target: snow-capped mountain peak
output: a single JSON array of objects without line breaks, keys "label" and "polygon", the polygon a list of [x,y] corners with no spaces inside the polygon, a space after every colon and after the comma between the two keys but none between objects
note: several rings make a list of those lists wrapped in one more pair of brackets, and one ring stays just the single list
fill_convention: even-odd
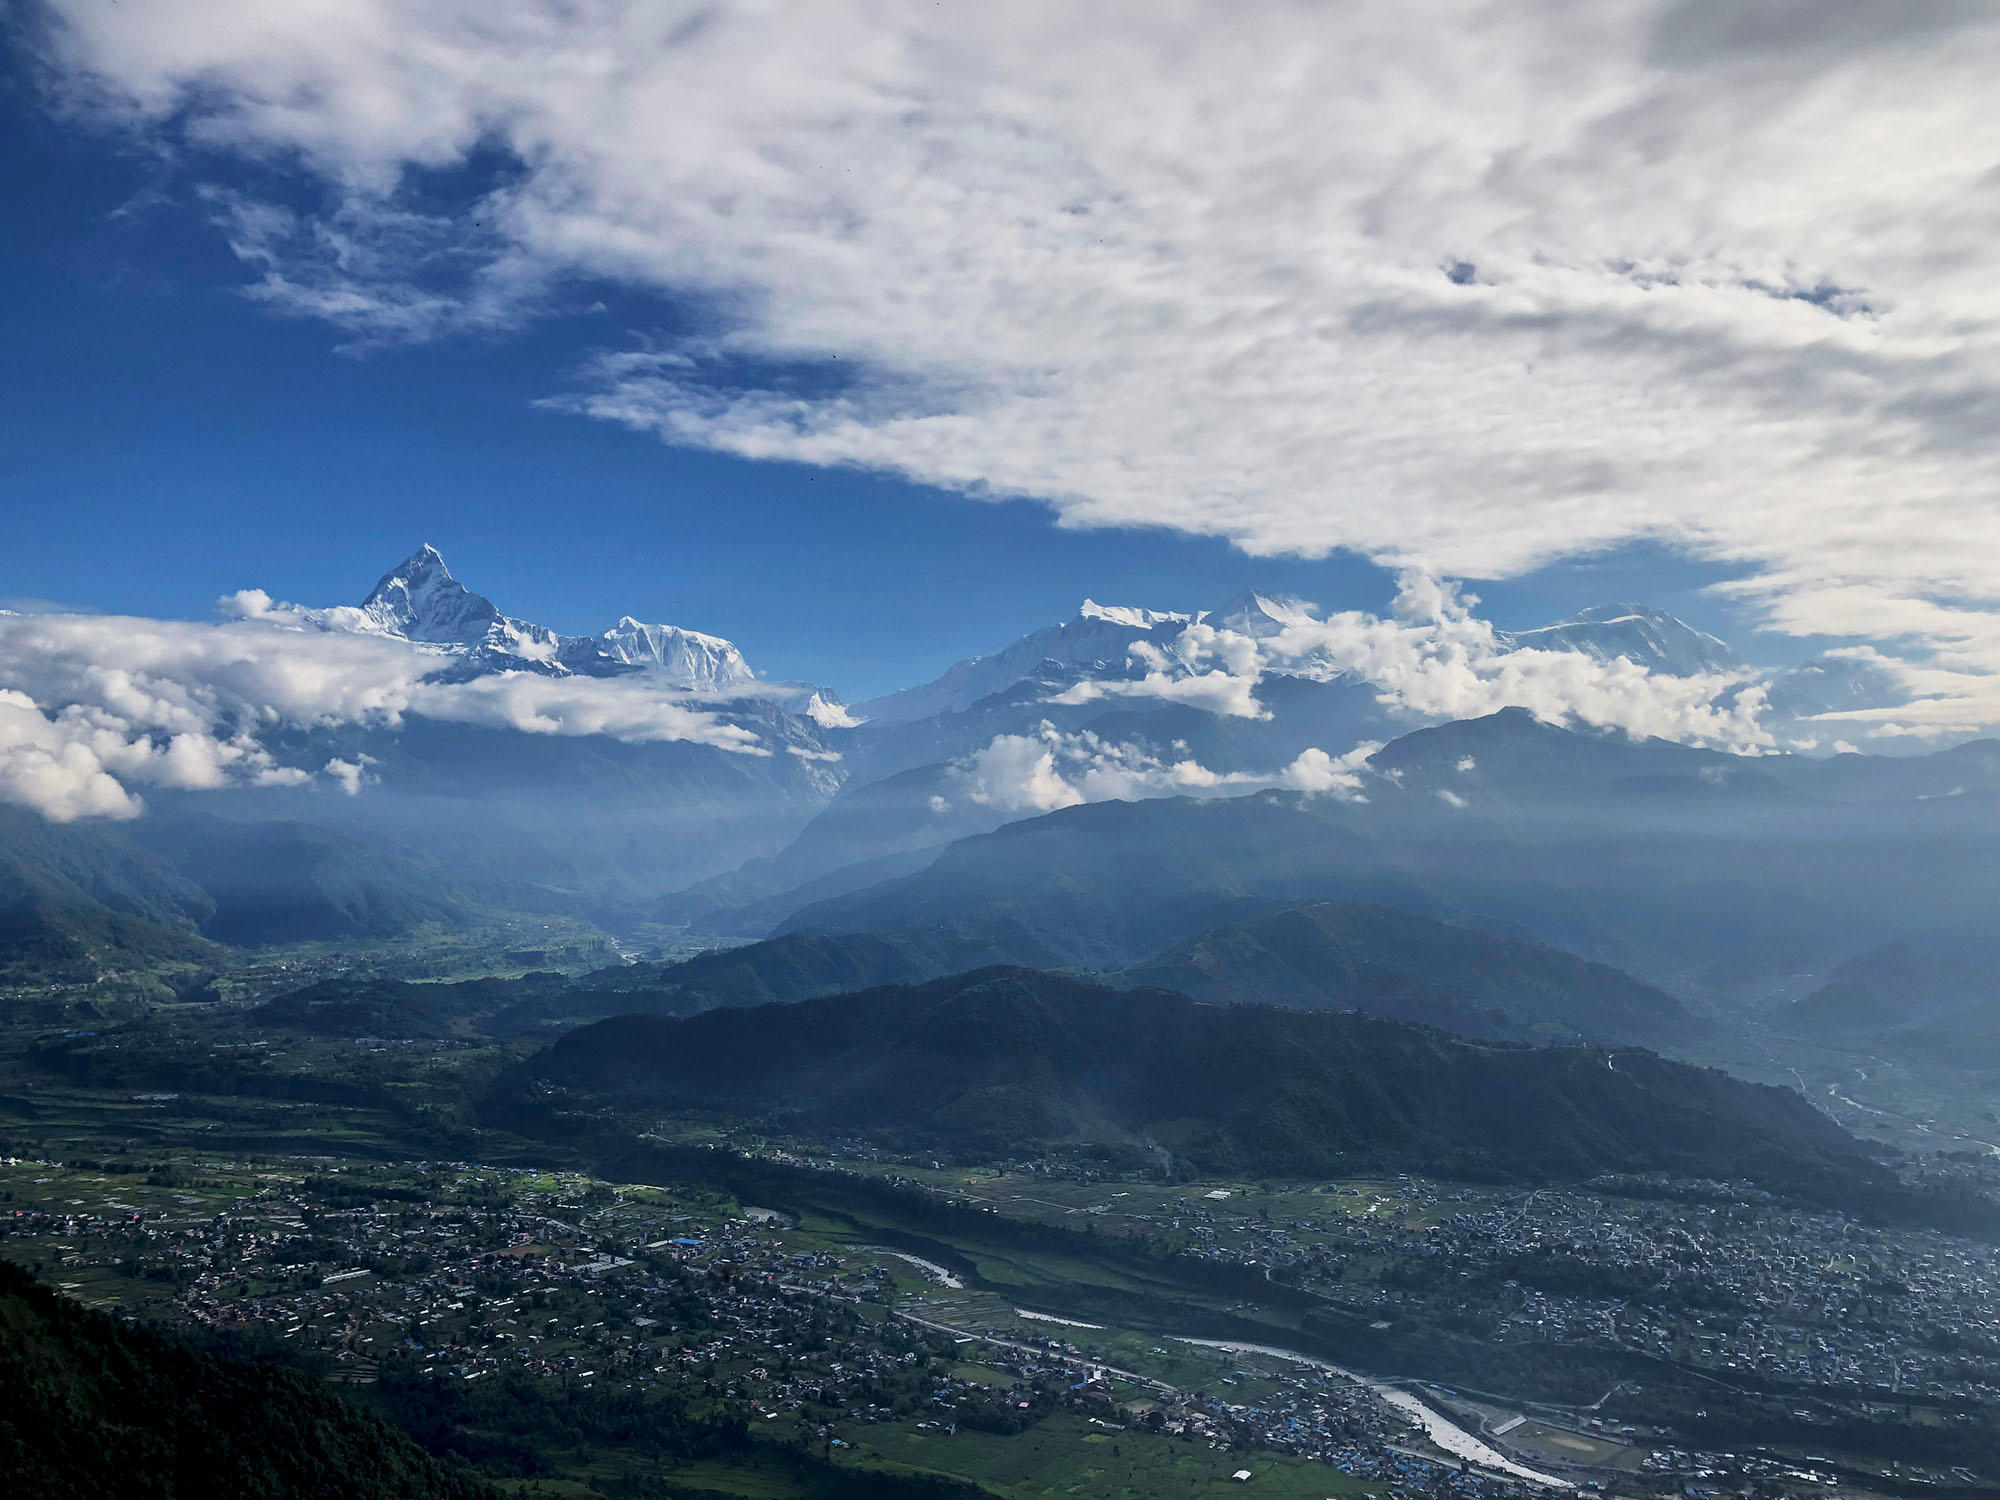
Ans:
[{"label": "snow-capped mountain peak", "polygon": [[1818,656],[1775,676],[1767,701],[1774,714],[1802,719],[1822,714],[1850,713],[1908,703],[1912,692],[1890,663],[1872,654],[1835,653]]},{"label": "snow-capped mountain peak", "polygon": [[1103,605],[1087,598],[1072,619],[1025,634],[998,652],[957,662],[934,681],[856,705],[856,713],[877,722],[902,723],[962,710],[1037,673],[1045,664],[1107,676],[1130,675],[1132,646],[1142,641],[1161,648],[1169,647],[1196,617],[1188,613]]},{"label": "snow-capped mountain peak", "polygon": [[835,697],[823,689],[814,689],[808,693],[802,714],[823,728],[856,728],[863,722]]},{"label": "snow-capped mountain peak", "polygon": [[1076,616],[1078,621],[1091,620],[1103,621],[1115,627],[1150,631],[1164,624],[1188,624],[1195,618],[1188,614],[1131,607],[1101,605],[1086,597]]},{"label": "snow-capped mountain peak", "polygon": [[677,685],[696,690],[724,690],[748,687],[757,679],[737,647],[726,639],[670,625],[645,623],[624,615],[614,627],[595,639],[596,648],[613,662],[657,673]]},{"label": "snow-capped mountain peak", "polygon": [[1724,642],[1661,610],[1638,604],[1619,603],[1591,607],[1566,620],[1532,630],[1496,633],[1502,644],[1511,649],[1577,652],[1607,662],[1622,656],[1652,672],[1676,676],[1738,673],[1746,668],[1741,658]]},{"label": "snow-capped mountain peak", "polygon": [[1316,617],[1311,606],[1301,600],[1249,590],[1235,596],[1218,608],[1205,613],[1202,618],[1211,626],[1260,639],[1275,637],[1293,623],[1314,621]]},{"label": "snow-capped mountain peak", "polygon": [[415,641],[440,644],[473,645],[482,642],[501,616],[492,602],[466,588],[454,578],[438,550],[427,543],[380,580],[360,608],[369,629]]},{"label": "snow-capped mountain peak", "polygon": [[470,678],[498,672],[523,671],[552,676],[618,676],[636,673],[659,678],[664,686],[696,692],[731,692],[754,689],[805,714],[808,695],[817,693],[818,713],[809,715],[824,726],[840,723],[846,713],[831,693],[802,684],[768,694],[736,645],[721,637],[666,624],[645,623],[628,614],[599,636],[563,636],[543,625],[502,614],[493,603],[456,580],[438,549],[426,543],[381,579],[361,606],[296,611],[296,618],[320,629],[380,634],[417,643],[448,659],[439,670],[449,678]]}]

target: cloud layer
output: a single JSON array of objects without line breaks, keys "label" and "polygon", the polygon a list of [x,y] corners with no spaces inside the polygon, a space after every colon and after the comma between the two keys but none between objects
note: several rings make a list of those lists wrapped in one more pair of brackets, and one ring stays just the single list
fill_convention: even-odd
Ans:
[{"label": "cloud layer", "polygon": [[311,767],[278,763],[260,739],[269,730],[354,724],[395,728],[406,714],[538,734],[603,734],[631,742],[693,741],[736,753],[767,755],[754,733],[641,678],[557,680],[518,672],[453,683],[433,679],[442,659],[400,640],[289,628],[260,621],[207,625],[112,616],[0,614],[0,800],[34,808],[53,821],[139,815],[146,786],[201,790],[232,784],[301,784],[318,774],[352,795],[370,778],[365,763],[337,760]]},{"label": "cloud layer", "polygon": [[[1282,608],[1282,628],[1261,637],[1196,620],[1167,646],[1135,640],[1129,658],[1139,674],[1130,678],[1087,678],[1048,699],[1051,704],[1073,705],[1113,698],[1139,698],[1189,704],[1220,714],[1254,719],[1268,716],[1256,690],[1268,672],[1357,680],[1376,688],[1382,703],[1424,721],[1478,717],[1509,707],[1525,708],[1551,723],[1579,723],[1740,752],[1757,752],[1782,747],[1766,715],[1767,688],[1750,674],[1704,673],[1682,676],[1650,671],[1621,655],[1608,660],[1574,651],[1518,648],[1472,611],[1477,601],[1450,583],[1412,572],[1404,574],[1390,615],[1347,610],[1323,616],[1313,607],[1289,600]],[[1784,748],[1813,743],[1787,724]],[[1889,716],[1871,713],[1842,715],[1842,723]]]},{"label": "cloud layer", "polygon": [[[305,0],[273,8],[236,0],[52,0],[52,47],[69,104],[179,150],[212,179],[203,201],[274,307],[331,321],[365,343],[519,325],[599,278],[700,306],[698,336],[636,335],[593,360],[570,408],[732,454],[873,467],[978,494],[1039,496],[1069,525],[1159,525],[1226,537],[1254,553],[1353,551],[1447,576],[1496,577],[1633,539],[1661,540],[1742,570],[1739,593],[1779,629],[1885,642],[1952,676],[1938,720],[2000,719],[1989,674],[2000,664],[1999,294],[1989,264],[2000,226],[2000,124],[1987,99],[2000,59],[2000,15],[1951,0],[1616,0],[1495,6],[1376,0],[1337,7],[1254,0],[1228,10],[1189,4],[682,3]],[[255,191],[219,157],[317,181],[324,196]]]},{"label": "cloud layer", "polygon": [[[466,678],[450,650],[358,628],[356,609],[306,610],[248,589],[218,601],[226,621],[212,625],[115,616],[0,613],[0,800],[33,807],[54,820],[139,815],[145,789],[300,784],[316,779],[353,796],[377,778],[368,756],[296,765],[273,756],[274,731],[350,725],[397,729],[407,715],[533,734],[606,736],[630,743],[685,741],[761,758],[772,751],[713,699],[645,673],[601,679],[500,670]],[[1739,677],[1650,675],[1627,659],[1512,648],[1455,588],[1409,573],[1391,614],[1330,613],[1289,600],[1240,630],[1199,617],[1169,630],[1132,625],[1131,675],[1088,676],[1049,701],[1067,706],[1116,697],[1184,704],[1230,718],[1268,718],[1259,690],[1271,672],[1359,681],[1414,723],[1527,707],[1542,717],[1743,750],[1771,748],[1762,686]],[[1315,747],[1273,775],[1213,771],[1197,761],[1046,725],[1031,734],[1003,734],[950,770],[954,796],[1012,816],[1112,798],[1234,794],[1270,787],[1352,796],[1371,744],[1337,757]],[[790,755],[838,763],[839,752],[790,745]]]},{"label": "cloud layer", "polygon": [[1259,643],[1267,663],[1328,663],[1380,688],[1385,701],[1427,717],[1459,720],[1520,706],[1551,722],[1619,728],[1636,737],[1653,736],[1741,752],[1775,748],[1776,740],[1764,723],[1765,689],[1751,680],[1720,674],[1674,675],[1651,673],[1621,655],[1607,662],[1578,652],[1507,648],[1456,587],[1419,574],[1404,574],[1391,616],[1383,617],[1357,611],[1337,612],[1322,620],[1296,616],[1278,636]]},{"label": "cloud layer", "polygon": [[956,795],[1009,816],[1031,816],[1089,802],[1185,795],[1203,796],[1236,795],[1272,788],[1348,797],[1361,796],[1361,768],[1382,745],[1368,741],[1336,757],[1319,748],[1308,749],[1276,774],[1218,773],[1189,758],[1169,761],[1138,745],[1111,742],[1090,731],[1066,732],[1045,721],[1034,733],[997,735],[984,747],[950,766],[949,779]]}]

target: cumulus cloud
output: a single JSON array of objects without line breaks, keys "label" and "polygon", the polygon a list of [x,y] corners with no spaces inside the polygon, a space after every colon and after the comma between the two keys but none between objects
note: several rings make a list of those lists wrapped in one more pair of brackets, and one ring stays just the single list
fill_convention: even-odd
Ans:
[{"label": "cumulus cloud", "polygon": [[[1108,741],[1093,732],[1063,732],[1045,720],[1034,733],[996,735],[986,746],[950,766],[948,776],[958,793],[974,803],[1011,815],[1030,815],[1091,802],[1185,795],[1233,795],[1271,787],[1354,798],[1361,795],[1361,769],[1381,744],[1369,741],[1339,756],[1311,747],[1275,774],[1216,773],[1189,757],[1168,761],[1142,745]],[[933,798],[933,810],[948,810],[943,798]]]},{"label": "cumulus cloud", "polygon": [[1274,784],[1283,788],[1315,794],[1331,794],[1355,800],[1366,800],[1361,791],[1361,769],[1382,746],[1379,742],[1367,741],[1336,757],[1317,747],[1306,749],[1275,778]]},{"label": "cumulus cloud", "polygon": [[339,758],[330,759],[321,770],[348,796],[357,796],[370,777],[367,769],[374,761],[363,753],[351,761]]},{"label": "cumulus cloud", "polygon": [[127,818],[138,815],[141,805],[107,769],[88,730],[73,718],[46,715],[25,693],[0,688],[0,800],[36,808],[53,821],[65,822],[87,816]]},{"label": "cumulus cloud", "polygon": [[[201,790],[232,784],[283,785],[308,782],[316,770],[279,763],[260,738],[268,731],[353,724],[396,728],[407,715],[550,735],[605,735],[631,742],[692,741],[735,753],[768,755],[754,733],[640,677],[600,680],[503,673],[460,682],[437,680],[440,657],[404,641],[290,627],[286,609],[253,590],[234,597],[238,621],[212,625],[113,616],[0,614],[0,800],[34,808],[53,820],[138,815],[146,786]],[[316,769],[344,791],[357,793],[368,778],[365,761],[333,760]]]},{"label": "cumulus cloud", "polygon": [[[365,343],[519,325],[594,278],[709,306],[696,334],[647,331],[594,359],[566,406],[681,442],[748,456],[870,467],[981,495],[1041,497],[1070,525],[1163,525],[1227,538],[1255,553],[1352,551],[1447,576],[1492,578],[1633,539],[1662,541],[1739,570],[1736,592],[1778,630],[1876,640],[1960,674],[1950,693],[1991,718],[2000,649],[2000,451],[2000,291],[1989,271],[2000,203],[1988,189],[2000,125],[1986,98],[2000,59],[2000,15],[1982,6],[1683,0],[1485,6],[1382,0],[1332,7],[1250,0],[1219,16],[1204,6],[652,3],[624,0],[254,5],[245,0],[49,1],[63,102],[185,152],[198,173],[221,156],[311,176],[324,192],[253,191],[240,171],[202,200],[271,306],[334,323]],[[440,173],[498,163],[483,189],[453,204],[423,190]],[[759,380],[764,367],[827,372],[820,380]]]},{"label": "cumulus cloud", "polygon": [[[1583,724],[1741,751],[1775,749],[1778,740],[1763,720],[1767,688],[1748,673],[1653,674],[1624,656],[1606,661],[1580,652],[1518,648],[1473,612],[1477,601],[1454,584],[1406,571],[1389,616],[1350,610],[1322,616],[1310,606],[1293,603],[1276,633],[1255,637],[1197,621],[1166,646],[1138,640],[1130,650],[1143,675],[1128,679],[1085,680],[1048,699],[1052,704],[1076,704],[1114,696],[1182,702],[1241,717],[1264,717],[1256,692],[1267,673],[1282,672],[1321,678],[1344,676],[1375,686],[1384,704],[1426,719],[1459,719],[1519,706],[1550,722]],[[1915,684],[1945,680],[1950,674],[1903,673]],[[1910,716],[1907,706],[1876,713],[1884,721]]]},{"label": "cumulus cloud", "polygon": [[1128,657],[1143,673],[1134,679],[1086,678],[1048,699],[1052,704],[1075,705],[1118,696],[1149,698],[1184,704],[1228,717],[1264,718],[1269,716],[1253,692],[1260,673],[1259,644],[1253,637],[1196,620],[1187,625],[1165,646],[1141,638],[1132,642]]},{"label": "cumulus cloud", "polygon": [[1709,673],[1678,676],[1652,672],[1622,656],[1605,661],[1577,652],[1507,648],[1490,623],[1473,614],[1474,601],[1457,588],[1419,573],[1403,575],[1393,611],[1387,618],[1358,610],[1293,618],[1279,635],[1261,642],[1267,662],[1322,662],[1379,687],[1386,701],[1424,715],[1457,720],[1520,706],[1551,722],[1573,722],[1742,751],[1771,748],[1775,738],[1762,722],[1766,689],[1745,677]]}]

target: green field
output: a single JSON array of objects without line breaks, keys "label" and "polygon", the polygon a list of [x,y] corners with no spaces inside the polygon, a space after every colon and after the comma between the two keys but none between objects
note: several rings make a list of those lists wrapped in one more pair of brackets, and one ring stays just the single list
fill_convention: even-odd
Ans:
[{"label": "green field", "polygon": [[1382,1482],[1354,1480],[1323,1465],[1269,1455],[1226,1454],[1182,1440],[1142,1438],[1092,1427],[1077,1418],[1055,1417],[1018,1436],[1005,1438],[965,1432],[949,1437],[911,1432],[868,1434],[856,1462],[929,1470],[974,1480],[1011,1500],[1080,1495],[1099,1500],[1169,1500],[1243,1494],[1246,1487],[1230,1478],[1239,1468],[1252,1470],[1254,1494],[1301,1498],[1360,1494]]}]

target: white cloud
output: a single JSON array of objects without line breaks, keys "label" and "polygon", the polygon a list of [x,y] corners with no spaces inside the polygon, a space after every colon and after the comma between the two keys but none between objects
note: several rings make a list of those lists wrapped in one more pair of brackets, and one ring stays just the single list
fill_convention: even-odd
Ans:
[{"label": "white cloud", "polygon": [[1277,777],[1276,784],[1285,788],[1316,794],[1333,794],[1356,800],[1367,800],[1361,793],[1361,769],[1382,746],[1379,742],[1362,742],[1345,754],[1337,757],[1315,747],[1304,751]]},{"label": "white cloud", "polygon": [[1008,813],[1036,813],[1084,803],[1085,795],[1056,769],[1056,755],[1063,738],[1047,725],[1041,735],[998,735],[982,749],[951,767],[952,780],[972,802]]},{"label": "white cloud", "polygon": [[88,816],[127,818],[137,816],[143,806],[106,767],[87,731],[73,719],[46,715],[26,694],[0,688],[0,800],[36,808],[52,821],[65,822]]},{"label": "white cloud", "polygon": [[[1346,797],[1360,797],[1361,769],[1381,744],[1367,742],[1338,757],[1310,747],[1275,775],[1214,772],[1189,757],[1168,761],[1141,745],[1108,741],[1093,732],[1063,732],[1045,720],[1034,733],[997,735],[985,747],[953,764],[947,773],[963,797],[1006,814],[1030,815],[1091,802],[1185,795],[1236,795],[1272,787]],[[933,811],[948,811],[950,803],[934,796]]]},{"label": "white cloud", "polygon": [[[1447,576],[1499,576],[1632,539],[1658,540],[1744,570],[1736,591],[1781,630],[1863,637],[1938,656],[1988,721],[2000,659],[2000,449],[2000,289],[1989,269],[2000,204],[1987,187],[2000,140],[1988,82],[2000,68],[2000,14],[1986,7],[1851,0],[1616,0],[1473,7],[1441,0],[1185,5],[682,4],[612,0],[436,3],[50,0],[71,104],[163,139],[317,176],[329,191],[319,212],[233,185],[205,201],[268,303],[381,341],[518,325],[590,277],[708,303],[704,332],[604,353],[569,406],[683,442],[755,457],[868,466],[983,495],[1040,496],[1070,525],[1162,525],[1228,538],[1255,553],[1344,549]],[[509,160],[478,201],[449,209],[413,190],[411,173],[460,168],[479,151]],[[817,389],[756,381],[764,360],[841,372]]]},{"label": "white cloud", "polygon": [[348,796],[357,796],[370,777],[367,769],[373,759],[364,754],[351,761],[339,758],[330,759],[321,770],[328,777]]},{"label": "white cloud", "polygon": [[[443,659],[403,641],[274,625],[290,617],[258,590],[231,597],[243,619],[218,626],[91,614],[0,614],[0,800],[28,806],[59,822],[87,816],[132,817],[142,811],[144,786],[202,790],[230,784],[301,784],[312,771],[279,763],[258,737],[268,730],[352,724],[396,728],[407,714],[538,734],[605,735],[629,742],[692,741],[735,753],[768,755],[753,732],[641,677],[598,680],[509,673],[450,683],[430,678]],[[336,759],[319,770],[351,794],[367,780],[364,764]]]},{"label": "white cloud", "polygon": [[1146,639],[1133,640],[1127,656],[1144,672],[1138,679],[1085,678],[1046,700],[1055,705],[1077,705],[1119,696],[1160,699],[1231,717],[1264,718],[1270,716],[1253,694],[1260,672],[1259,641],[1248,635],[1211,626],[1199,620],[1187,624],[1165,648]]},{"label": "white cloud", "polygon": [[[1478,601],[1451,584],[1412,571],[1404,574],[1390,616],[1352,610],[1323,616],[1303,603],[1288,610],[1282,630],[1259,638],[1196,622],[1167,647],[1135,641],[1130,654],[1145,671],[1138,679],[1084,680],[1047,700],[1070,706],[1116,696],[1182,702],[1238,717],[1265,717],[1255,691],[1269,671],[1319,677],[1346,675],[1376,687],[1384,704],[1428,720],[1478,717],[1509,706],[1524,707],[1550,722],[1580,723],[1741,751],[1773,749],[1777,740],[1763,721],[1766,689],[1747,675],[1651,673],[1624,657],[1605,661],[1579,652],[1514,648],[1471,609]],[[1951,674],[1903,672],[1913,684],[1948,681]]]},{"label": "white cloud", "polygon": [[1294,618],[1280,634],[1261,643],[1267,663],[1322,663],[1381,688],[1384,701],[1435,718],[1459,719],[1486,715],[1508,706],[1522,707],[1551,722],[1573,722],[1737,750],[1770,748],[1774,737],[1761,721],[1766,690],[1760,685],[1722,674],[1678,676],[1650,672],[1621,656],[1608,662],[1577,652],[1506,649],[1459,589],[1420,574],[1404,574],[1391,617],[1355,611]]}]

